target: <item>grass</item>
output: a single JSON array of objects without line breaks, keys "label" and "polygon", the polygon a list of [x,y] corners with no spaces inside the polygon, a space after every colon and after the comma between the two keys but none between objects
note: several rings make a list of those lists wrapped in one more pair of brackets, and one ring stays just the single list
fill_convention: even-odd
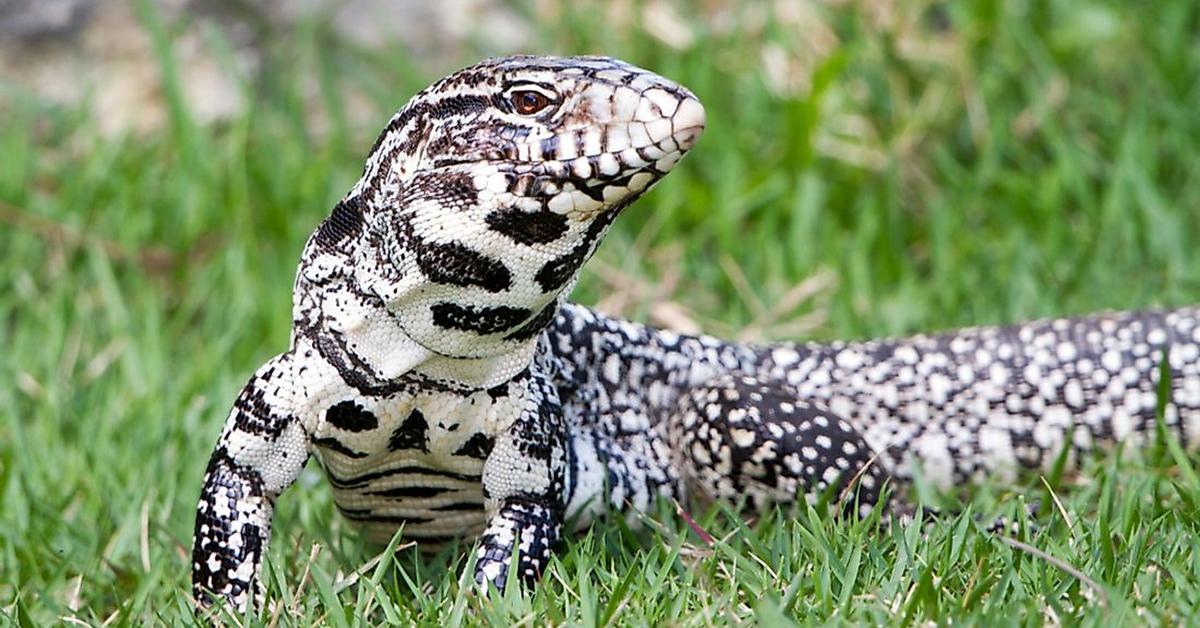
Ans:
[{"label": "grass", "polygon": [[[602,21],[589,16],[602,7],[525,9],[542,52],[612,54],[654,69],[693,88],[709,108],[710,130],[684,166],[623,217],[582,280],[575,298],[640,318],[755,338],[867,337],[1106,309],[1187,303],[1200,291],[1200,7],[1190,0],[932,3],[904,0],[781,9],[767,20],[763,3],[706,3],[716,18],[684,11],[684,39],[637,3],[620,3]],[[294,262],[307,234],[356,178],[375,131],[406,97],[438,74],[487,52],[469,49],[428,69],[396,52],[372,53],[337,44],[318,22],[276,39],[261,77],[240,76],[250,106],[242,116],[213,128],[193,122],[171,52],[175,30],[141,2],[143,25],[153,34],[169,108],[169,127],[151,137],[101,137],[86,111],[51,107],[7,84],[0,107],[0,533],[0,612],[15,624],[190,622],[187,577],[192,515],[205,460],[235,393],[256,366],[286,346]],[[707,545],[668,509],[635,534],[614,520],[573,540],[537,590],[486,601],[467,594],[455,552],[425,562],[410,552],[386,556],[347,587],[344,576],[376,556],[335,513],[328,490],[313,467],[279,503],[270,555],[270,595],[284,605],[249,623],[570,623],[575,624],[874,623],[1180,623],[1200,613],[1200,484],[1186,456],[1151,455],[1141,460],[1095,460],[1077,480],[973,489],[966,514],[927,528],[836,521],[810,513],[770,513],[750,526],[722,511],[694,514],[717,542]],[[1008,544],[979,530],[971,516],[1021,512],[1022,502],[1049,496],[1062,500]],[[349,114],[351,96],[376,113],[362,121]]]}]

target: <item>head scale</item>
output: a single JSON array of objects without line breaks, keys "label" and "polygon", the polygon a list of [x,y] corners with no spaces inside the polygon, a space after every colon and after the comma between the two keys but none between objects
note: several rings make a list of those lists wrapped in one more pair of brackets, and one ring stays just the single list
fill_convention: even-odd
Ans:
[{"label": "head scale", "polygon": [[350,195],[360,197],[374,242],[366,284],[384,300],[409,337],[436,354],[457,358],[491,357],[529,343],[545,326],[617,214],[673,168],[701,134],[705,121],[703,106],[688,90],[662,77],[614,59],[598,57],[559,58],[522,56],[487,60],[446,77],[415,96],[390,122],[371,153],[363,176]]}]

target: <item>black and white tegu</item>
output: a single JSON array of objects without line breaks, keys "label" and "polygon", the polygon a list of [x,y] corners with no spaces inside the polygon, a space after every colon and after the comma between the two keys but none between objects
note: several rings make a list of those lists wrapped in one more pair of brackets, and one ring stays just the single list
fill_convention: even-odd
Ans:
[{"label": "black and white tegu", "polygon": [[[240,609],[254,602],[275,501],[314,455],[327,473],[339,511],[381,542],[398,530],[425,548],[455,538],[478,538],[474,579],[503,588],[515,552],[519,577],[534,582],[546,566],[568,519],[585,526],[600,512],[638,513],[662,497],[725,499],[758,506],[853,492],[853,512],[895,507],[915,472],[943,487],[1053,465],[1065,448],[1068,466],[1103,443],[1144,441],[1154,427],[1162,356],[1172,376],[1164,423],[1191,447],[1200,442],[1200,312],[1195,308],[1044,321],[896,340],[749,346],[651,328],[565,302],[580,271],[618,215],[677,165],[704,131],[706,111],[691,92],[668,79],[612,58],[520,56],[487,60],[450,75],[417,94],[390,120],[371,150],[361,178],[317,228],[303,250],[294,288],[291,347],[259,368],[238,397],[208,464],[197,512],[192,569],[195,596],[205,605],[219,598]],[[887,479],[902,489],[884,505],[878,499]]]}]

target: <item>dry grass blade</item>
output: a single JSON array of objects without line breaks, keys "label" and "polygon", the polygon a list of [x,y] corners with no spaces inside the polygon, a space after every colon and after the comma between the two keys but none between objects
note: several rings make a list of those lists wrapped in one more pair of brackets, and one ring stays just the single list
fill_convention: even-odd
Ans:
[{"label": "dry grass blade", "polygon": [[1043,485],[1049,493],[1054,503],[1056,508],[1066,523],[1074,540],[1079,540],[1071,517],[1057,494],[1050,485],[1044,476],[1041,476],[1040,479]]},{"label": "dry grass blade", "polygon": [[[339,593],[352,586],[361,579],[363,575],[375,568],[387,553],[386,549],[385,551],[381,552],[352,572],[334,583],[333,587],[334,593]],[[409,541],[396,546],[394,550],[396,552],[418,546],[415,541]]]},{"label": "dry grass blade", "polygon": [[861,479],[867,471],[875,465],[880,455],[877,451],[858,470],[842,490],[839,494],[836,504],[844,504],[850,497],[855,488],[859,485]]},{"label": "dry grass blade", "polygon": [[701,540],[704,544],[710,546],[714,544],[715,540],[708,532],[701,528],[691,515],[683,507],[679,501],[673,499],[672,501],[675,507],[677,513]]},{"label": "dry grass blade", "polygon": [[821,269],[794,286],[781,296],[771,307],[768,314],[770,323],[774,321],[799,307],[799,306],[832,289],[837,285],[837,274],[828,269]]},{"label": "dry grass blade", "polygon": [[1004,544],[1044,560],[1079,580],[1087,586],[1097,597],[1102,608],[1108,606],[1108,595],[1100,584],[1067,562],[1051,555],[1045,551],[1007,536],[1000,534],[995,537]]},{"label": "dry grass blade", "polygon": [[150,547],[149,534],[149,514],[151,498],[147,498],[143,503],[139,518],[139,542],[141,561],[141,565],[144,573],[150,573],[151,569]]},{"label": "dry grass blade", "polygon": [[748,278],[737,262],[730,256],[726,254],[719,257],[720,264],[736,291],[749,309],[756,320],[764,320],[769,317],[767,307],[755,292]]},{"label": "dry grass blade", "polygon": [[[320,544],[315,543],[310,547],[310,552],[304,567],[301,578],[293,594],[292,604],[287,608],[289,615],[293,616],[297,616],[299,611],[298,606],[302,598],[301,594],[311,580],[311,566],[323,548]],[[272,618],[271,625],[274,626],[279,618],[283,606],[281,603],[275,610]]]}]

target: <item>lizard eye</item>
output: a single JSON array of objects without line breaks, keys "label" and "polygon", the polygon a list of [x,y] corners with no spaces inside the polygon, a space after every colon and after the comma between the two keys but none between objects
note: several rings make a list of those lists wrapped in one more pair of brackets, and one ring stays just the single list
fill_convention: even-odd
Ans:
[{"label": "lizard eye", "polygon": [[515,112],[522,115],[533,115],[543,110],[551,104],[551,99],[541,92],[529,89],[512,91],[509,98]]}]

